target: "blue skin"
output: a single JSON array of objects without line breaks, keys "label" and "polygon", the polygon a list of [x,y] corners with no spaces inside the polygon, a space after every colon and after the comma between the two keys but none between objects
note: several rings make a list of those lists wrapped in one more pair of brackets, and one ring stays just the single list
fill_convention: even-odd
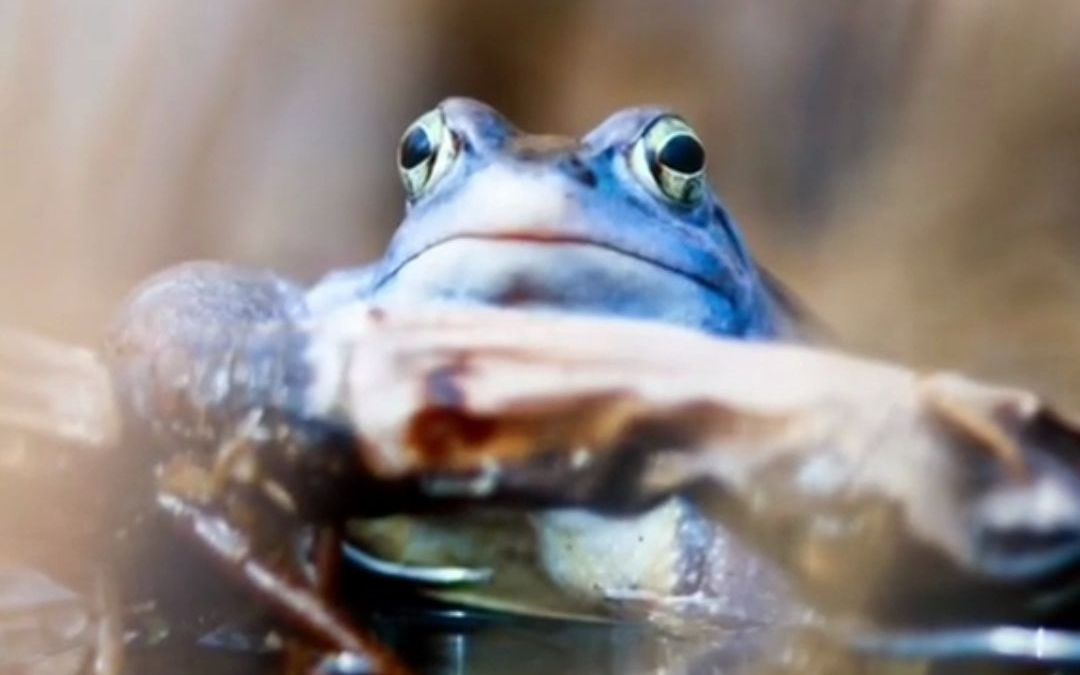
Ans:
[{"label": "blue skin", "polygon": [[[649,145],[650,133],[664,123],[694,133],[663,110],[636,108],[616,113],[580,140],[523,134],[487,105],[461,98],[444,101],[434,114],[441,134],[429,136],[433,170],[418,182],[403,170],[409,198],[406,215],[382,259],[368,267],[333,273],[308,291],[270,274],[210,263],[186,264],[149,280],[129,301],[112,336],[119,386],[136,415],[159,429],[178,427],[156,423],[176,411],[159,408],[152,356],[178,349],[211,373],[208,360],[225,345],[243,343],[255,325],[310,319],[358,301],[394,308],[442,303],[507,306],[542,312],[573,312],[662,321],[724,336],[753,339],[789,336],[797,322],[789,304],[753,262],[736,227],[701,174],[689,199],[675,199],[663,191],[655,162],[668,135]],[[710,526],[684,501],[639,521],[658,540],[657,560],[671,560],[669,578],[650,587],[662,595],[699,592],[711,578],[730,585],[711,591],[730,598],[719,612],[771,618],[786,605],[771,570]],[[577,578],[579,569],[617,569],[628,541],[610,533],[604,519],[577,512],[563,512],[538,521],[540,531],[557,533],[560,541],[587,543],[601,560],[579,565],[572,556],[552,558],[564,573],[564,586],[586,593],[606,592],[605,579]],[[194,409],[216,411],[226,420],[254,401],[302,395],[302,386],[284,387],[253,381],[250,392],[219,392],[212,378],[193,384]],[[284,373],[287,381],[303,383],[303,371],[289,371],[295,352],[274,347],[251,352],[249,372]],[[749,589],[737,599],[731,584]]]},{"label": "blue skin", "polygon": [[665,321],[721,335],[751,338],[774,337],[789,322],[784,308],[752,260],[738,230],[710,188],[688,206],[657,195],[631,167],[630,154],[648,125],[667,113],[646,107],[617,112],[580,140],[523,135],[492,108],[473,100],[454,98],[439,105],[446,123],[461,147],[450,168],[426,192],[407,204],[407,213],[382,259],[370,268],[331,275],[309,292],[308,303],[316,313],[357,298],[393,307],[443,301],[580,312]]}]

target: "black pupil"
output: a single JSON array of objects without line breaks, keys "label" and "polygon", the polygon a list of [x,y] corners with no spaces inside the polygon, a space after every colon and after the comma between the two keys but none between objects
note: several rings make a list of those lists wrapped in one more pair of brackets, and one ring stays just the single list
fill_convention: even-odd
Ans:
[{"label": "black pupil", "polygon": [[417,127],[408,132],[402,140],[399,155],[399,160],[402,167],[406,169],[412,169],[431,157],[433,149],[429,136],[423,128]]},{"label": "black pupil", "polygon": [[705,159],[704,148],[696,139],[688,135],[677,135],[668,139],[664,144],[658,156],[659,162],[670,169],[686,174],[694,174],[704,169]]}]

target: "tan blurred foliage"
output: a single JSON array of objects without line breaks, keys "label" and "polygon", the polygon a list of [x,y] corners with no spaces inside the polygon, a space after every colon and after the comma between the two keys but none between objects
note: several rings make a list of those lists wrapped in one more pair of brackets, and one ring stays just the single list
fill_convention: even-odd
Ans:
[{"label": "tan blurred foliage", "polygon": [[313,276],[329,265],[353,264],[374,256],[386,228],[371,224],[395,217],[393,157],[398,127],[412,112],[409,97],[424,70],[427,23],[413,20],[422,7],[402,3],[293,3],[286,0],[195,3],[169,0],[145,2],[68,2],[0,0],[0,136],[8,142],[0,158],[0,223],[3,315],[57,330],[94,336],[121,294],[136,280],[168,263],[192,257],[221,257]]},{"label": "tan blurred foliage", "polygon": [[1069,396],[1080,372],[1071,356],[1080,333],[1075,223],[1080,210],[1080,43],[1074,36],[1080,5],[1070,0],[1033,3],[917,0],[741,0],[733,2],[627,0],[290,2],[286,0],[194,3],[177,0],[66,3],[55,0],[0,0],[0,316],[61,334],[93,338],[122,292],[150,270],[190,257],[217,257],[276,268],[309,280],[323,270],[375,258],[400,213],[392,150],[410,118],[453,92],[487,99],[527,129],[581,134],[620,105],[661,102],[686,113],[709,142],[713,178],[764,260],[798,289],[845,341],[860,348],[926,365],[952,366]]},{"label": "tan blurred foliage", "polygon": [[839,331],[866,346],[904,359],[958,368],[1035,387],[1075,406],[1080,400],[1080,238],[1080,44],[1073,30],[1080,20],[1080,3],[945,2],[935,6],[894,136],[868,154],[861,171],[835,198],[829,235],[821,244],[808,285]]}]

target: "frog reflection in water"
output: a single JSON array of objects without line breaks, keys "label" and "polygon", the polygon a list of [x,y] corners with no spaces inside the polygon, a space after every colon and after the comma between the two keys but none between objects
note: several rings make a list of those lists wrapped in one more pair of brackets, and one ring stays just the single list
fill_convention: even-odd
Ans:
[{"label": "frog reflection in water", "polygon": [[[232,268],[209,264],[188,264],[152,280],[130,303],[122,327],[182,296],[189,310],[171,330],[173,341],[201,335],[209,323],[233,331],[244,325],[317,316],[358,301],[394,309],[441,303],[504,306],[539,312],[574,312],[662,321],[729,337],[764,340],[792,336],[797,324],[793,310],[751,258],[741,236],[707,183],[705,151],[697,135],[681,117],[653,108],[619,111],[580,140],[521,133],[489,106],[456,97],[422,116],[403,134],[397,161],[407,196],[407,212],[384,257],[370,267],[333,273],[307,292],[273,276],[253,277]],[[683,500],[674,499],[637,518],[610,518],[573,510],[545,511],[528,518],[539,574],[582,604],[644,599],[647,606],[682,597],[712,616],[757,624],[774,620],[789,607],[780,575]],[[409,540],[394,553],[377,545],[389,526],[374,520],[356,528],[362,550],[351,552],[363,565],[388,574],[432,582],[478,579],[444,566],[456,547],[472,548],[485,537],[455,541],[455,521],[397,519],[389,537]],[[497,577],[499,560],[490,561]]]}]

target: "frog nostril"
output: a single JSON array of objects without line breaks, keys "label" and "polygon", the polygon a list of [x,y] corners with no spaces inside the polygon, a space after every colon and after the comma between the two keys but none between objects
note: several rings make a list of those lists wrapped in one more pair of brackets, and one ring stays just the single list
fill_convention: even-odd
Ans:
[{"label": "frog nostril", "polygon": [[583,161],[575,156],[567,158],[561,162],[563,170],[574,179],[590,188],[596,187],[598,180],[596,174],[592,169],[585,165]]}]

